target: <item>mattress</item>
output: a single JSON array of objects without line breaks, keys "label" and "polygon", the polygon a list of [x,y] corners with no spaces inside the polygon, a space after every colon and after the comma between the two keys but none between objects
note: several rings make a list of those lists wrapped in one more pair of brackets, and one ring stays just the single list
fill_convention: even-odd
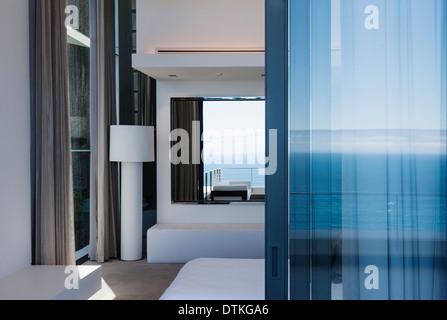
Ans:
[{"label": "mattress", "polygon": [[159,300],[265,300],[265,259],[231,259],[209,258],[200,258],[187,263],[181,270],[176,278],[162,296]]},{"label": "mattress", "polygon": [[247,191],[249,190],[247,185],[239,184],[241,185],[230,185],[225,184],[221,185],[217,185],[213,187],[213,191]]},{"label": "mattress", "polygon": [[251,190],[251,182],[249,181],[235,181],[229,180],[227,181],[223,181],[217,184],[213,187],[213,190],[222,190],[226,191],[229,190],[240,191]]}]

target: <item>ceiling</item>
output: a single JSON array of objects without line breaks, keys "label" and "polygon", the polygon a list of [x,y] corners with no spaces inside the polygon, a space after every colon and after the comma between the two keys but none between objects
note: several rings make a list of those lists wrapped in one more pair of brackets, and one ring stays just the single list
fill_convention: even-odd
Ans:
[{"label": "ceiling", "polygon": [[133,55],[133,68],[142,72],[157,80],[256,80],[260,80],[264,79],[265,71],[265,54],[261,52],[246,52],[242,53],[179,53],[157,54],[137,54]]}]

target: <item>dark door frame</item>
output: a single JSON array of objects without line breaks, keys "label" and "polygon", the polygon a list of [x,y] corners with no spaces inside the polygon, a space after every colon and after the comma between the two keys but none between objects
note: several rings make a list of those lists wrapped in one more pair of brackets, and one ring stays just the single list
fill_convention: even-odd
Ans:
[{"label": "dark door frame", "polygon": [[288,0],[266,0],[266,150],[270,150],[269,130],[277,130],[277,170],[275,174],[266,176],[266,202],[265,206],[266,214],[265,220],[266,232],[266,300],[288,300],[288,207],[289,203],[288,190],[288,67]]}]

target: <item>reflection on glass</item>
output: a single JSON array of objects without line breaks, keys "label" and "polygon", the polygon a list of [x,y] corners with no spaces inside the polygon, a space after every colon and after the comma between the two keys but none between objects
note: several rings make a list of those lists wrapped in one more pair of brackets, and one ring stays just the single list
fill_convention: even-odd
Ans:
[{"label": "reflection on glass", "polygon": [[90,152],[73,152],[72,157],[73,168],[74,200],[75,224],[75,245],[77,253],[89,245],[89,215],[90,209],[89,205],[90,175]]},{"label": "reflection on glass", "polygon": [[[299,242],[294,236],[298,230],[309,230],[310,242],[312,299],[447,299],[446,230],[447,225],[446,198],[446,56],[447,8],[444,0],[414,0],[376,1],[341,0],[308,1],[308,3],[309,32],[308,37],[311,50],[307,58],[299,47],[306,35],[296,29],[301,26],[294,15],[297,5],[291,0],[291,149],[290,154],[291,176],[291,256],[300,251]],[[297,91],[303,90],[306,79],[309,83],[307,101],[297,97]],[[308,74],[296,74],[304,60],[309,67]],[[290,263],[299,263],[299,259],[292,259]]]},{"label": "reflection on glass", "polygon": [[71,134],[72,150],[89,150],[90,148],[89,122],[90,102],[90,79],[89,65],[90,59],[90,49],[85,47],[70,44],[68,45],[69,55],[69,83],[70,97],[71,119]]},{"label": "reflection on glass", "polygon": [[79,30],[67,30],[68,34],[69,85],[69,94],[71,113],[71,133],[74,194],[75,241],[76,247],[76,258],[78,259],[88,254],[89,238],[89,215],[90,209],[89,205],[90,163],[90,135],[89,131],[90,123],[90,71],[89,22],[89,0],[69,0],[67,5],[72,5],[77,7],[79,15]]}]

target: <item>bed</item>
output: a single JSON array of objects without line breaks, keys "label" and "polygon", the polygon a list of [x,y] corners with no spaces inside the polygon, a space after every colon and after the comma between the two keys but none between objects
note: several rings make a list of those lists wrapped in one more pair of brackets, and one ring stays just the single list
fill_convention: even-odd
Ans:
[{"label": "bed", "polygon": [[265,300],[265,259],[231,259],[209,258],[200,258],[187,263],[181,270],[178,275],[159,300]]},{"label": "bed", "polygon": [[211,195],[211,201],[246,201],[250,200],[251,196],[252,187],[251,186],[251,181],[222,181],[214,186]]}]

